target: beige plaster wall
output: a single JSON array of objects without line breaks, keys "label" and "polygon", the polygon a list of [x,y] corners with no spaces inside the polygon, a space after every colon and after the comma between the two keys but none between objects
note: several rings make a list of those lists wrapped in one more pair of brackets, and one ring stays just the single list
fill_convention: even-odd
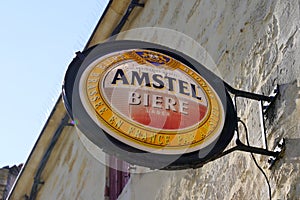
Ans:
[{"label": "beige plaster wall", "polygon": [[[222,77],[233,86],[237,88],[259,93],[269,94],[276,84],[280,84],[280,94],[271,112],[272,118],[267,120],[268,140],[271,148],[277,138],[286,137],[287,147],[284,156],[272,169],[268,171],[265,156],[256,156],[259,163],[265,170],[271,185],[273,199],[300,199],[300,145],[300,53],[300,2],[296,0],[261,1],[245,0],[212,1],[206,0],[152,0],[146,2],[145,7],[130,16],[124,30],[143,27],[156,27],[167,28],[181,32],[192,38],[205,48],[215,63]],[[268,189],[264,177],[256,167],[248,153],[237,152],[206,165],[202,168],[179,171],[165,172],[159,171],[146,174],[132,174],[130,182],[119,199],[204,199],[268,199]],[[255,101],[239,100],[238,105],[242,108],[238,115],[247,123],[250,136],[250,143],[256,146],[262,146],[259,121],[258,103]],[[154,42],[161,41],[157,34],[145,31],[136,31],[121,35],[118,39],[131,39],[135,37]],[[190,55],[197,57],[193,46],[188,46],[181,40],[170,39],[169,35],[164,35],[162,39],[175,48],[180,48]]]},{"label": "beige plaster wall", "polygon": [[41,179],[45,183],[40,185],[37,197],[37,199],[46,200],[51,200],[55,199],[59,200],[74,199],[82,200],[89,199],[104,199],[106,171],[106,167],[91,155],[81,141],[78,135],[77,129],[73,127],[66,127],[62,133],[61,137],[56,144],[53,152],[52,153],[42,174]]}]

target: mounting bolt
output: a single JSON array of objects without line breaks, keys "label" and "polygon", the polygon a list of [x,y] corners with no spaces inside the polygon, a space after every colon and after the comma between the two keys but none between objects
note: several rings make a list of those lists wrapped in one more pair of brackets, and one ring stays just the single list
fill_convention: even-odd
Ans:
[{"label": "mounting bolt", "polygon": [[282,157],[283,153],[285,149],[285,140],[283,137],[277,144],[273,151],[274,152],[278,153],[278,155],[276,157],[272,156],[267,160],[267,161],[269,165],[268,169],[271,169],[274,165],[277,160]]}]

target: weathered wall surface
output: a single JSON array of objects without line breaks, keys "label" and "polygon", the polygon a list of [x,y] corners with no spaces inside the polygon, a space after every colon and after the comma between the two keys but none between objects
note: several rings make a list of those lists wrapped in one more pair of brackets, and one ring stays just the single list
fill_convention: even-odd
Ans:
[{"label": "weathered wall surface", "polygon": [[11,167],[7,166],[0,169],[0,200],[2,200],[6,199],[10,191],[13,186],[16,179],[23,165],[21,164],[18,166],[13,166]]},{"label": "weathered wall surface", "polygon": [[68,126],[63,132],[60,139],[55,145],[55,149],[52,153],[42,174],[40,179],[45,182],[39,186],[39,190],[36,198],[45,200],[49,199],[104,199],[106,171],[106,167],[97,160],[88,152],[78,136],[77,129]]},{"label": "weathered wall surface", "polygon": [[5,193],[7,193],[7,183],[9,175],[9,169],[5,168],[1,168],[0,171],[0,200],[3,200],[5,197]]},{"label": "weathered wall surface", "polygon": [[[271,147],[277,138],[285,137],[287,143],[286,151],[283,158],[269,171],[266,167],[266,156],[256,156],[259,164],[264,168],[271,185],[273,199],[300,199],[300,124],[300,2],[296,0],[287,1],[283,0],[279,1],[267,0],[263,1],[241,0],[216,1],[200,0],[183,1],[179,0],[152,0],[146,2],[145,8],[137,13],[133,13],[124,29],[129,29],[141,27],[160,27],[172,29],[190,36],[206,49],[213,59],[225,80],[233,86],[237,88],[259,93],[269,94],[276,84],[280,84],[280,94],[272,111],[272,118],[267,121],[268,140]],[[237,152],[206,165],[202,168],[175,172],[154,172],[150,174],[139,174],[133,175],[128,186],[119,199],[241,199],[268,199],[268,187],[262,174],[255,166],[249,154]],[[257,146],[261,146],[261,137],[258,116],[258,103],[254,101],[238,100],[241,110],[238,114],[248,127],[250,136],[250,143]],[[157,36],[139,32],[139,37],[155,41]],[[182,41],[173,45],[184,48],[190,53],[193,49],[185,47]],[[242,137],[244,141],[244,133],[241,128]]]}]

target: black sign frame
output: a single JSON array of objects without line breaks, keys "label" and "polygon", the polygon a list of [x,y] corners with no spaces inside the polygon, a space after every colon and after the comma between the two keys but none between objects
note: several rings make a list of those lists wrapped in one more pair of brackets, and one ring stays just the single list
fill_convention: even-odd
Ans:
[{"label": "black sign frame", "polygon": [[[224,84],[223,80],[207,69],[200,63],[183,53],[167,47],[147,42],[122,40],[124,41],[118,41],[106,42],[90,48],[82,52],[78,52],[76,56],[69,66],[65,76],[63,87],[63,98],[67,111],[73,120],[79,120],[78,127],[85,135],[88,139],[107,153],[118,157],[130,163],[155,169],[174,170],[200,167],[204,164],[219,157],[232,139],[238,123],[236,111],[231,98]],[[89,59],[89,64],[101,56],[109,53],[129,49],[134,49],[136,48],[156,51],[165,54],[178,60],[191,68],[205,78],[221,98],[222,105],[225,110],[225,121],[223,129],[218,139],[212,144],[206,148],[190,153],[179,155],[166,155],[147,152],[132,147],[116,139],[108,134],[90,119],[82,105],[79,98],[79,88],[75,80],[78,77],[86,70],[81,65]],[[74,117],[74,105],[76,105],[76,109],[81,114]]]}]

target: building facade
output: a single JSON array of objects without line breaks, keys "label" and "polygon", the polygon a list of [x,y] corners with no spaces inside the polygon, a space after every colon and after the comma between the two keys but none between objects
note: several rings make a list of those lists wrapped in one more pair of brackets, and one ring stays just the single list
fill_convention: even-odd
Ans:
[{"label": "building facade", "polygon": [[0,169],[0,199],[3,200],[7,198],[9,193],[9,192],[13,186],[16,179],[22,167],[22,164],[18,165],[20,166],[11,166],[13,167],[6,166]]},{"label": "building facade", "polygon": [[[205,62],[206,66],[212,64],[210,69],[218,72],[225,81],[236,88],[262,94],[270,94],[275,86],[279,85],[279,94],[270,111],[270,116],[265,122],[268,143],[270,150],[281,137],[286,139],[286,148],[282,158],[269,170],[266,156],[254,155],[258,163],[263,169],[270,184],[272,199],[300,199],[299,151],[300,119],[300,29],[300,2],[296,0],[286,1],[282,0],[246,1],[231,0],[227,1],[191,0],[187,1],[175,0],[151,0],[145,1],[111,0],[107,7],[85,49],[108,40],[141,40],[162,44],[181,51],[199,61],[204,61],[198,51],[203,48],[210,56]],[[106,155],[102,154],[88,141],[83,145],[84,139],[71,121],[60,97],[57,102],[11,193],[8,199],[174,199],[267,199],[270,191],[264,176],[254,163],[249,153],[235,152],[207,164],[200,168],[174,171],[153,170],[142,174],[144,169],[110,158],[112,162],[126,169],[130,168],[130,173],[115,171],[102,164],[98,159],[106,159]],[[238,110],[238,117],[244,121],[248,128],[250,144],[263,147],[259,117],[258,102],[239,98],[237,105],[242,109]],[[245,132],[241,126],[241,140],[246,140]],[[90,152],[97,152],[96,156]]]}]

